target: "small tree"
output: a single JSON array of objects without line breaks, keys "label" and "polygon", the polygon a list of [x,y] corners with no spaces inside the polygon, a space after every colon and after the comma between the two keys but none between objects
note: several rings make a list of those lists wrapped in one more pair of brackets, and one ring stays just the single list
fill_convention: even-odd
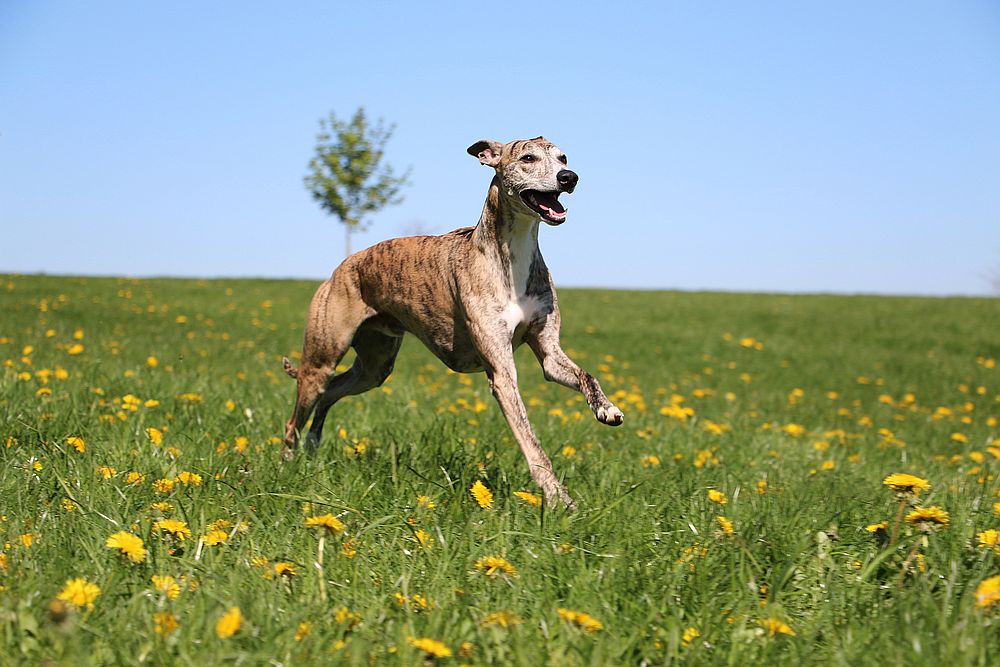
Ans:
[{"label": "small tree", "polygon": [[381,119],[371,126],[362,107],[357,110],[350,121],[339,121],[332,111],[327,119],[321,119],[314,156],[309,162],[304,184],[321,207],[345,225],[346,256],[351,255],[351,234],[356,230],[365,230],[370,223],[368,217],[386,206],[402,203],[403,198],[399,193],[403,186],[408,185],[409,170],[400,176],[395,176],[391,166],[387,164],[380,168],[385,146],[395,128],[394,124],[386,127]]}]

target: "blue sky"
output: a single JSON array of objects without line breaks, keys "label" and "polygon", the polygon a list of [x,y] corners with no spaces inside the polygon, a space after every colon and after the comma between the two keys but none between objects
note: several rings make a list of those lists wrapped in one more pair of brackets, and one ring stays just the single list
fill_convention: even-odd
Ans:
[{"label": "blue sky", "polygon": [[540,244],[558,286],[584,286],[849,293],[985,294],[991,290],[987,274],[1000,271],[1000,5],[994,2],[374,3],[36,2],[5,0],[0,9],[0,271],[119,275],[326,277],[343,257],[343,229],[315,205],[301,183],[321,116],[332,110],[345,117],[359,106],[398,125],[386,158],[398,168],[413,167],[404,204],[379,212],[370,231],[355,238],[356,248],[417,229],[436,234],[477,222],[490,174],[464,150],[481,137],[505,141],[542,134],[562,147],[581,180],[576,193],[562,199],[570,211],[566,225],[541,229]]}]

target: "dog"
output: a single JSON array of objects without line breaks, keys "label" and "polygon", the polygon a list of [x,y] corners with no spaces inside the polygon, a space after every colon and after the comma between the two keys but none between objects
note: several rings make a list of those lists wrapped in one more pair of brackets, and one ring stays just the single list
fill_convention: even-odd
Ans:
[{"label": "dog", "polygon": [[[292,458],[302,429],[315,409],[305,444],[308,453],[316,452],[328,411],[339,399],[379,387],[391,373],[405,332],[414,335],[451,370],[462,373],[485,371],[493,394],[529,466],[531,477],[542,491],[548,504],[576,505],[553,471],[552,465],[531,426],[518,387],[513,350],[526,342],[539,360],[546,379],[583,393],[598,422],[618,427],[624,414],[608,399],[596,379],[573,362],[560,346],[560,313],[553,282],[538,247],[539,222],[558,227],[568,216],[558,196],[573,192],[579,180],[560,148],[541,137],[504,143],[480,140],[466,150],[482,164],[495,170],[478,224],[438,236],[416,236],[388,240],[349,256],[316,291],[309,310],[299,368],[284,359],[285,372],[297,380],[296,402],[285,429],[283,455]],[[335,367],[351,346],[357,355],[351,369],[336,375]]]}]

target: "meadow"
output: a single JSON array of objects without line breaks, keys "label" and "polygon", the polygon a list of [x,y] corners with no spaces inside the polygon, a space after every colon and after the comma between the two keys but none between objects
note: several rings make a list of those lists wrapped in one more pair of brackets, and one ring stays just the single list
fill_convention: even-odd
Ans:
[{"label": "meadow", "polygon": [[595,376],[627,417],[618,429],[596,423],[581,396],[545,381],[529,349],[517,351],[521,387],[534,427],[580,509],[545,507],[482,375],[451,374],[411,337],[405,342],[394,373],[383,387],[334,406],[319,455],[281,462],[279,439],[294,396],[294,383],[282,373],[281,356],[298,356],[306,308],[317,283],[255,280],[144,280],[0,275],[0,664],[65,665],[204,664],[501,665],[996,664],[1000,653],[1000,426],[1000,300],[561,290],[564,348]]}]

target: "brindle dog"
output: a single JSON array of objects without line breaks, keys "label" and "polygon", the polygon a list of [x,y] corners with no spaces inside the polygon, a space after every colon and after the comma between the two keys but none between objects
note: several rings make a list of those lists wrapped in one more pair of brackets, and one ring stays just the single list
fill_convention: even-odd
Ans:
[{"label": "brindle dog", "polygon": [[[599,422],[615,426],[622,424],[623,414],[605,395],[596,379],[576,365],[559,346],[560,315],[553,283],[537,243],[539,220],[556,227],[564,222],[567,214],[557,197],[574,190],[579,176],[567,168],[566,154],[542,137],[503,144],[484,140],[473,144],[467,151],[495,171],[478,225],[439,236],[419,236],[386,240],[347,258],[317,290],[310,307],[299,369],[284,360],[286,373],[297,379],[297,402],[286,426],[283,455],[292,457],[299,433],[315,408],[315,414],[306,439],[306,450],[313,453],[318,445],[328,410],[337,400],[380,386],[390,374],[405,331],[417,336],[448,368],[461,373],[485,371],[496,399],[528,463],[532,477],[550,504],[560,501],[573,508],[574,503],[553,472],[551,464],[531,426],[518,389],[513,350],[525,341],[540,361],[546,379],[582,392]],[[335,368],[350,346],[355,348],[357,358],[349,370],[336,376]]]}]

